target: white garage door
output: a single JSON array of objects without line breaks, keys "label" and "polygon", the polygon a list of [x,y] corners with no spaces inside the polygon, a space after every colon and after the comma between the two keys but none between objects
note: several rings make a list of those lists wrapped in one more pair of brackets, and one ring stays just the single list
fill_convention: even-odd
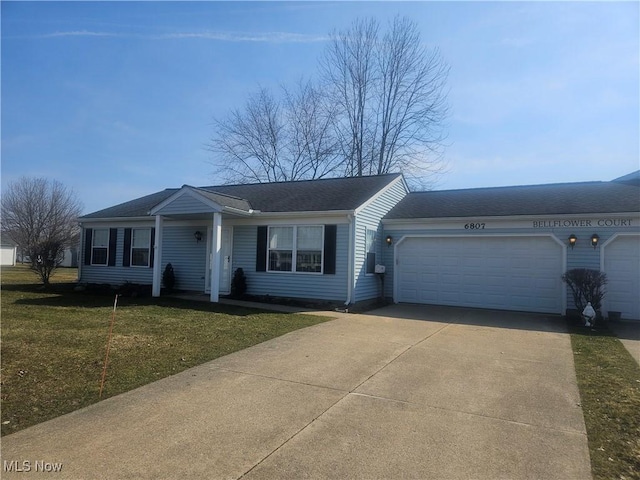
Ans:
[{"label": "white garage door", "polygon": [[397,246],[397,271],[396,300],[400,302],[461,306],[549,313],[562,313],[562,295],[564,291],[561,278],[563,271],[563,247],[550,238],[551,237],[424,237],[407,238]]},{"label": "white garage door", "polygon": [[618,311],[622,313],[622,319],[640,320],[640,236],[633,236],[620,236],[611,241],[604,249],[604,271],[607,275],[608,280],[604,304],[607,311]]}]

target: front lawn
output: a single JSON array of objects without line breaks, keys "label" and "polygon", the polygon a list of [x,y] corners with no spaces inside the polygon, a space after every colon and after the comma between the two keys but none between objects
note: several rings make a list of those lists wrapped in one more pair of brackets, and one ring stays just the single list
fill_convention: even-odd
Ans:
[{"label": "front lawn", "polygon": [[[60,269],[52,276],[52,288],[46,292],[38,285],[36,276],[24,266],[2,268],[1,314],[2,366],[0,371],[2,436],[97,402],[109,328],[115,296],[72,292],[77,271],[73,269]],[[119,297],[103,398],[118,394],[216,358],[301,328],[326,321],[326,317],[268,312],[251,309],[169,298],[131,298]]]},{"label": "front lawn", "polygon": [[603,326],[595,330],[571,326],[571,337],[577,378],[587,431],[593,478],[597,480],[612,479],[640,479],[640,368],[619,340]]}]

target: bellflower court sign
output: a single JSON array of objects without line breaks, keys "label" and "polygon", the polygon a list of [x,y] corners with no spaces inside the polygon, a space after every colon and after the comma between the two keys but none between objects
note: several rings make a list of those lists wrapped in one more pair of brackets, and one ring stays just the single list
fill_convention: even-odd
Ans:
[{"label": "bellflower court sign", "polygon": [[633,227],[633,219],[627,218],[601,218],[599,219],[582,219],[538,220],[534,220],[532,223],[533,228],[558,228],[567,227],[580,228],[603,227]]}]

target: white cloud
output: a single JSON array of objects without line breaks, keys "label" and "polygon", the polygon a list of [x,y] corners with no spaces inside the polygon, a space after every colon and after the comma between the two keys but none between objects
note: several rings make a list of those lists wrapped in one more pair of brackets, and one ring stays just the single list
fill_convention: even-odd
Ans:
[{"label": "white cloud", "polygon": [[199,39],[226,42],[301,43],[310,43],[327,41],[329,37],[322,35],[291,32],[224,32],[216,31],[182,32],[158,34],[145,34],[129,33],[107,32],[83,30],[74,30],[72,31],[61,31],[39,35],[35,37],[38,38],[89,37],[135,38],[147,40]]},{"label": "white cloud", "polygon": [[161,39],[201,39],[232,42],[255,42],[278,43],[298,43],[321,42],[328,40],[327,36],[286,32],[264,32],[260,33],[242,32],[212,32],[185,32],[181,33],[165,34],[154,36],[150,36],[150,38]]},{"label": "white cloud", "polygon": [[76,31],[56,32],[47,34],[39,35],[38,34],[37,38],[47,38],[70,37],[114,37],[125,36],[117,33],[101,32],[97,32],[84,30],[80,30]]}]

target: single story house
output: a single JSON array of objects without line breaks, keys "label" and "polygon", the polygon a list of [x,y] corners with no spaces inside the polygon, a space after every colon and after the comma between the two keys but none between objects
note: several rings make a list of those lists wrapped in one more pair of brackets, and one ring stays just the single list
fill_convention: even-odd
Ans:
[{"label": "single story house", "polygon": [[640,320],[640,171],[612,181],[440,191],[410,192],[401,174],[291,182],[168,189],[81,217],[82,239],[79,282],[119,284],[129,282],[152,285],[153,295],[160,296],[162,272],[169,262],[174,267],[177,289],[209,293],[212,302],[229,293],[233,271],[241,267],[246,274],[249,294],[326,300],[348,304],[376,299],[382,294],[396,302],[451,305],[560,314],[573,307],[571,296],[560,277],[567,269],[583,267],[606,271],[609,281],[603,310],[621,312],[624,318]]}]

